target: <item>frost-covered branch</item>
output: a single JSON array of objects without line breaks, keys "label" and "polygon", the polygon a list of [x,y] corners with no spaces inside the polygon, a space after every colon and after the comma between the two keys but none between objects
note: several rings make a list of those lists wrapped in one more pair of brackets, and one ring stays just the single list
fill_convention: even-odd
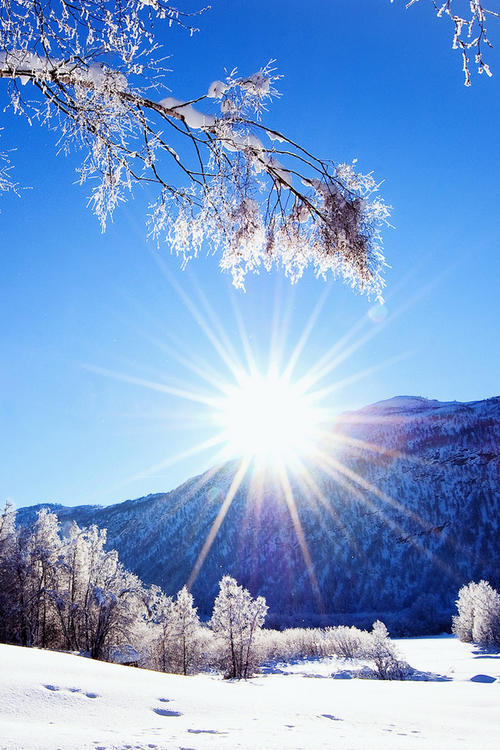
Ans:
[{"label": "frost-covered branch", "polygon": [[[489,66],[484,59],[484,49],[492,47],[487,35],[487,21],[491,18],[500,19],[500,12],[484,6],[482,0],[432,0],[438,18],[448,17],[453,25],[453,49],[460,50],[466,87],[471,85],[471,68],[472,60],[477,67],[477,72],[491,77],[492,73]],[[406,2],[407,9],[420,0],[410,0]]]},{"label": "frost-covered branch", "polygon": [[12,181],[10,173],[12,168],[8,154],[4,152],[0,152],[0,192],[3,192],[11,190],[15,190],[16,186],[14,182]]},{"label": "frost-covered branch", "polygon": [[158,0],[97,3],[89,0],[54,5],[50,0],[5,0],[0,13],[0,78],[7,79],[11,105],[17,113],[59,129],[61,149],[80,148],[85,154],[79,173],[81,182],[94,181],[89,203],[104,228],[115,208],[138,182],[150,183],[158,192],[149,216],[150,234],[158,241],[166,239],[172,250],[186,262],[203,250],[220,254],[220,268],[230,272],[236,287],[243,287],[246,273],[279,266],[294,281],[311,265],[321,277],[330,272],[364,291],[381,295],[383,263],[380,231],[390,215],[387,205],[376,196],[378,187],[372,175],[357,174],[353,164],[336,164],[318,157],[262,121],[275,90],[276,76],[270,64],[251,76],[240,77],[234,69],[223,81],[213,81],[204,93],[189,101],[163,95],[158,87],[164,73],[149,20],[156,16],[187,27],[190,19]]},{"label": "frost-covered branch", "polygon": [[14,188],[14,184],[10,178],[10,171],[11,169],[10,162],[7,155],[3,153],[0,153],[0,192],[10,190]]}]

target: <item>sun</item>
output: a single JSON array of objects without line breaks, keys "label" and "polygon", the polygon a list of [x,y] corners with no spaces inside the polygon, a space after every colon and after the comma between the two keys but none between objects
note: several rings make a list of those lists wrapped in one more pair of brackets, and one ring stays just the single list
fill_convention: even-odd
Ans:
[{"label": "sun", "polygon": [[224,395],[217,403],[217,421],[223,432],[223,439],[230,454],[255,459],[262,464],[288,466],[312,453],[319,437],[320,411],[316,405],[314,395],[309,393],[297,383],[290,382],[283,374],[239,374],[236,385],[224,387]]}]

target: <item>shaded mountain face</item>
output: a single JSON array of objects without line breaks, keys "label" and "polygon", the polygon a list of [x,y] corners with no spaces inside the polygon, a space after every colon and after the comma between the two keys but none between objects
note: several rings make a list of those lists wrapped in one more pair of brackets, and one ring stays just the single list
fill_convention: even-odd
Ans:
[{"label": "shaded mountain face", "polygon": [[[410,606],[421,595],[434,595],[443,608],[451,608],[459,587],[471,580],[487,579],[497,588],[500,583],[500,397],[472,403],[444,403],[422,398],[400,396],[339,417],[317,463],[308,465],[308,474],[289,475],[289,485],[273,475],[248,471],[229,505],[225,501],[240,464],[231,462],[190,480],[172,492],[152,495],[106,507],[49,505],[65,527],[74,520],[81,526],[95,524],[108,530],[108,548],[116,548],[124,565],[148,583],[157,583],[170,595],[179,590],[199,567],[192,589],[200,614],[209,615],[221,576],[228,572],[255,595],[264,594],[272,612],[284,621],[312,621],[311,615],[395,611]],[[25,524],[33,519],[40,506],[18,510],[18,521]],[[208,551],[206,539],[219,520],[221,524]]]}]

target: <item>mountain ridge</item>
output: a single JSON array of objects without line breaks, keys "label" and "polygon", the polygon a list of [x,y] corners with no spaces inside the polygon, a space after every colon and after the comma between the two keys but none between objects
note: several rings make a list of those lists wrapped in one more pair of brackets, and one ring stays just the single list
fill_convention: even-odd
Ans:
[{"label": "mountain ridge", "polygon": [[[368,611],[385,612],[407,607],[424,595],[450,609],[459,587],[468,581],[484,577],[497,587],[500,582],[500,397],[470,402],[444,402],[412,396],[398,396],[338,416],[325,450],[325,464],[310,467],[310,476],[289,476],[290,492],[272,475],[246,476],[223,518],[224,502],[239,462],[233,461],[191,478],[170,492],[153,494],[105,506],[84,505],[72,507],[46,503],[17,511],[20,523],[30,522],[40,507],[48,507],[57,514],[64,529],[74,520],[81,525],[95,524],[108,529],[108,545],[117,549],[124,564],[147,582],[159,584],[171,595],[187,582],[198,564],[199,570],[192,588],[201,613],[209,613],[221,574],[230,573],[253,592],[265,595],[272,612],[299,619],[315,616]],[[211,528],[220,521],[220,528],[201,566],[200,557]]]}]

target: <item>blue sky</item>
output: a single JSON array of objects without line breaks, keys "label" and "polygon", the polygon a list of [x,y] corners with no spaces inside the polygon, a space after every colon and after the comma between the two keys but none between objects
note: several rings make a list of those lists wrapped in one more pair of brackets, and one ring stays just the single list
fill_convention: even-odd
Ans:
[{"label": "blue sky", "polygon": [[458,55],[451,51],[451,30],[446,20],[438,21],[425,0],[408,10],[384,0],[297,1],[214,0],[211,10],[199,17],[200,32],[192,38],[176,29],[161,32],[172,70],[166,82],[175,97],[188,99],[206,91],[210,82],[232,67],[249,74],[273,58],[284,77],[278,84],[283,96],[273,104],[266,121],[321,156],[339,161],[357,159],[360,168],[385,181],[380,191],[393,208],[392,227],[384,235],[388,262],[385,322],[373,322],[368,315],[372,302],[339,284],[326,284],[309,274],[293,287],[276,272],[248,278],[246,295],[232,290],[230,279],[218,273],[216,258],[199,258],[183,273],[165,245],[158,253],[145,239],[144,215],[149,196],[141,189],[117,214],[105,235],[86,207],[87,188],[75,184],[76,158],[57,155],[55,134],[3,113],[3,148],[14,148],[15,179],[29,189],[0,198],[0,245],[2,249],[0,413],[1,496],[20,506],[44,501],[105,504],[171,488],[212,465],[214,450],[172,461],[214,434],[207,408],[177,397],[101,374],[105,370],[209,394],[210,389],[178,358],[202,360],[231,378],[183,297],[206,316],[202,295],[236,350],[242,350],[238,318],[242,319],[256,357],[265,366],[277,320],[285,356],[290,354],[320,299],[326,295],[297,368],[302,373],[350,331],[352,350],[325,383],[348,380],[327,403],[332,414],[399,394],[415,394],[443,400],[474,400],[500,394],[499,207],[500,24],[491,24],[491,38],[498,44],[488,55],[494,78],[475,77],[471,89],[464,88]]}]

